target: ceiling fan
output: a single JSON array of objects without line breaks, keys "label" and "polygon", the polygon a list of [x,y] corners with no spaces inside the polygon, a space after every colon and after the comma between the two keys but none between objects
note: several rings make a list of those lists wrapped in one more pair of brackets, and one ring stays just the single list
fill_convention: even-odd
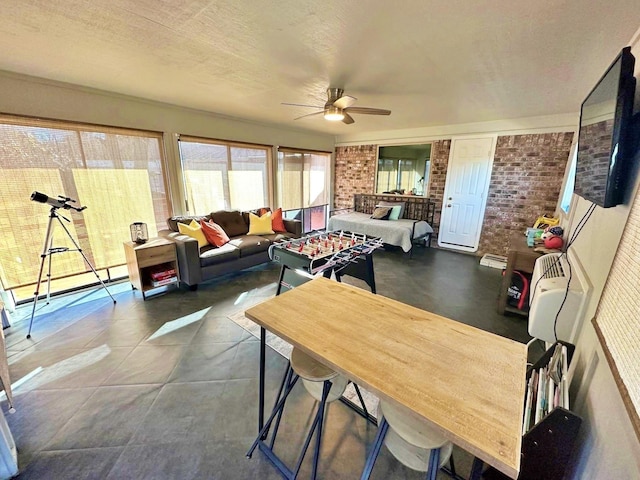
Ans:
[{"label": "ceiling fan", "polygon": [[288,103],[282,103],[282,105],[307,107],[321,109],[320,111],[300,116],[294,119],[295,120],[311,116],[323,114],[325,119],[331,121],[341,121],[346,124],[351,124],[355,122],[351,114],[386,115],[390,115],[391,110],[363,107],[357,107],[351,106],[356,102],[357,98],[348,95],[344,95],[344,90],[339,88],[328,88],[326,92],[328,99],[324,106],[311,105]]}]

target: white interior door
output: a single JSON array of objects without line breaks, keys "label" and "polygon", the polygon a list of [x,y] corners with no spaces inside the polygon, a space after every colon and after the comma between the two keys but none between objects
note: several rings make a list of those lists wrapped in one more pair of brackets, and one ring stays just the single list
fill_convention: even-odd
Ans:
[{"label": "white interior door", "polygon": [[495,137],[486,138],[453,139],[448,165],[438,242],[440,246],[468,251],[477,251],[486,202],[494,151]]}]

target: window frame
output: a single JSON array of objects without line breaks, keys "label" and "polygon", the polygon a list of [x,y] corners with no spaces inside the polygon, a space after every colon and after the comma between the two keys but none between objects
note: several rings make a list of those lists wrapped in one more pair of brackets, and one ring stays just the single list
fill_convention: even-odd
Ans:
[{"label": "window frame", "polygon": [[[256,208],[266,207],[273,204],[274,192],[274,187],[273,146],[264,144],[242,142],[183,134],[178,134],[176,139],[177,153],[177,168],[179,172],[179,180],[185,213],[195,215],[202,215],[210,212],[194,212],[189,202],[186,184],[186,179],[184,165],[180,148],[180,142],[187,142],[205,144],[226,147],[227,155],[227,167],[226,174],[232,170],[230,167],[232,163],[231,152],[232,148],[254,149],[259,150],[264,149],[266,153],[265,168],[266,166],[266,205],[257,206]],[[231,197],[230,193],[225,191],[225,204],[228,197],[229,201],[229,208],[234,209],[231,203]]]}]

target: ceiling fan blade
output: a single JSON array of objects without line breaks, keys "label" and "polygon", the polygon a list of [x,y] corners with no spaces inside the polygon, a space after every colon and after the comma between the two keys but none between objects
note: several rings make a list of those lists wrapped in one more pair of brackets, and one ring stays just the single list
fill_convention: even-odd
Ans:
[{"label": "ceiling fan blade", "polygon": [[354,123],[354,119],[347,113],[343,111],[344,118],[343,118],[342,122],[346,124],[350,124]]},{"label": "ceiling fan blade", "polygon": [[281,103],[281,105],[292,106],[308,107],[313,108],[317,108],[321,109],[325,107],[321,106],[313,105],[302,104],[290,103]]},{"label": "ceiling fan blade", "polygon": [[333,106],[342,109],[348,108],[356,102],[357,98],[348,95],[344,95],[339,98],[333,102]]},{"label": "ceiling fan blade", "polygon": [[324,110],[321,110],[321,111],[308,114],[300,116],[296,118],[294,118],[294,120],[298,120],[306,117],[323,114],[324,112]]},{"label": "ceiling fan blade", "polygon": [[363,107],[347,107],[344,111],[348,113],[364,114],[375,115],[390,115],[391,111],[390,110],[373,108]]}]

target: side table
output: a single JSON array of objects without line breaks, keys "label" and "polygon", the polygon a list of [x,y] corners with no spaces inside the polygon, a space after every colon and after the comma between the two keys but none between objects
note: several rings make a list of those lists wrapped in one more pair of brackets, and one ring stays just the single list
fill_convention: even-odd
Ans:
[{"label": "side table", "polygon": [[502,280],[497,310],[499,314],[504,314],[505,311],[525,316],[529,313],[507,305],[507,292],[510,285],[513,271],[517,270],[528,273],[532,273],[536,259],[543,254],[534,251],[534,249],[528,246],[524,235],[516,232],[511,235],[507,260],[507,265]]},{"label": "side table", "polygon": [[[140,290],[145,301],[146,299],[146,292],[163,286],[179,284],[179,275],[176,250],[175,244],[166,238],[150,238],[145,244],[137,244],[133,242],[124,242],[125,253],[130,282],[133,288]],[[175,269],[175,275],[163,281],[154,282],[151,275],[161,264],[168,264],[171,268]]]}]

